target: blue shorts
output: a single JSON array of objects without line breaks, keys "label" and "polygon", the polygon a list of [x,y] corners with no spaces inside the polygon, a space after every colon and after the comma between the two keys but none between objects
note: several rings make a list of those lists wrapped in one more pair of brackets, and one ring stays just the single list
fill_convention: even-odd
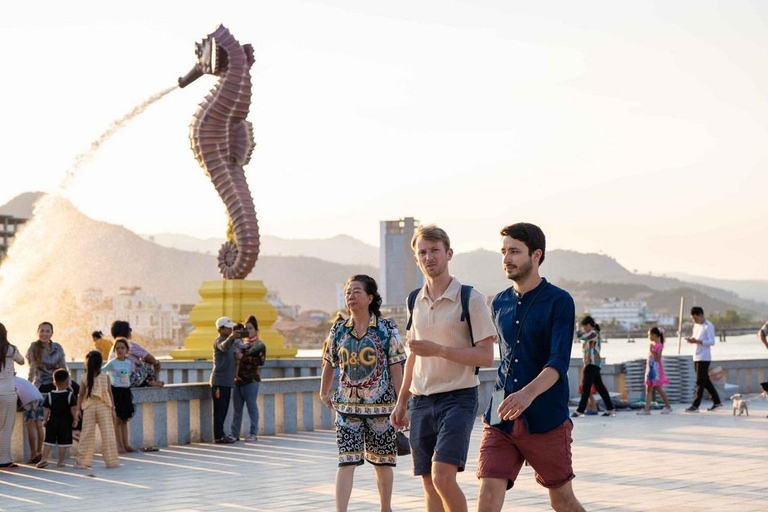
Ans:
[{"label": "blue shorts", "polygon": [[478,408],[478,393],[476,387],[425,396],[413,396],[409,404],[410,414],[410,440],[413,462],[414,474],[418,476],[431,474],[433,461],[454,465],[458,467],[458,471],[463,471],[467,460],[470,438]]},{"label": "blue shorts", "polygon": [[34,400],[23,406],[23,415],[25,423],[33,421],[42,421],[44,418],[45,409],[42,406],[44,400]]}]

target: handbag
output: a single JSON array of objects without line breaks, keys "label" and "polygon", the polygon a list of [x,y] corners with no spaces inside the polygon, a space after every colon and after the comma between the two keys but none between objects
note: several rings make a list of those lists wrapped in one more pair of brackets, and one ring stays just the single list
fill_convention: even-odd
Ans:
[{"label": "handbag", "polygon": [[403,431],[398,430],[396,434],[396,440],[397,456],[403,456],[411,454],[411,449],[409,439],[404,433]]},{"label": "handbag", "polygon": [[[506,387],[509,376],[509,372],[518,343],[515,343],[512,349],[502,387],[494,390],[491,397],[491,401],[489,406],[491,415],[490,422],[490,426],[498,426],[502,424],[504,420],[498,415],[498,406],[506,397]],[[540,288],[533,297],[532,301],[528,306],[518,326],[517,335],[515,340],[519,340],[524,322],[539,293],[550,284],[548,282],[544,287]],[[501,345],[499,342],[500,361],[503,361],[503,356],[501,353]],[[495,408],[493,404],[498,404]]]}]

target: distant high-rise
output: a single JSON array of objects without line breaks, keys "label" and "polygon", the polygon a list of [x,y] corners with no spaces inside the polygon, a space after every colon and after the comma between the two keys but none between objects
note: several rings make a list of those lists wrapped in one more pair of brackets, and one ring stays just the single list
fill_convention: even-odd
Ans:
[{"label": "distant high-rise", "polygon": [[413,259],[413,251],[410,244],[415,230],[419,225],[418,221],[410,216],[400,220],[380,221],[380,273],[379,286],[384,305],[391,306],[404,305],[409,292],[424,285],[424,278]]}]

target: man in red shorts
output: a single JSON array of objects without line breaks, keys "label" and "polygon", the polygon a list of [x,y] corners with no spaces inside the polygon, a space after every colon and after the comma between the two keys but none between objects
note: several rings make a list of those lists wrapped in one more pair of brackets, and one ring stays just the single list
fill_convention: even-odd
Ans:
[{"label": "man in red shorts", "polygon": [[499,342],[502,356],[495,389],[505,391],[503,400],[495,394],[485,413],[477,476],[481,481],[478,499],[478,512],[497,512],[502,509],[506,491],[512,487],[524,462],[528,461],[535,471],[537,482],[548,489],[552,508],[558,511],[584,511],[573,492],[571,481],[574,477],[571,458],[572,426],[568,408],[569,390],[567,377],[573,336],[575,309],[573,300],[567,292],[549,283],[538,274],[545,257],[545,237],[541,229],[532,224],[517,223],[501,230],[503,265],[507,278],[513,281],[513,286],[498,294],[492,302],[492,314],[499,332]]}]

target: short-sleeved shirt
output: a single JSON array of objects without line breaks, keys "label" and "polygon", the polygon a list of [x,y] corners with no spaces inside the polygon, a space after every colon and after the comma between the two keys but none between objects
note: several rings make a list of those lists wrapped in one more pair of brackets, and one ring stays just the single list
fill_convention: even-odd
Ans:
[{"label": "short-sleeved shirt", "polygon": [[113,387],[130,388],[131,362],[127,357],[122,361],[116,358],[109,360],[101,369],[102,372],[108,372],[111,378],[111,382]]},{"label": "short-sleeved shirt", "polygon": [[[511,287],[497,295],[492,302],[493,318],[499,330],[502,358],[495,388],[499,390],[506,381],[505,394],[507,395],[520,390],[531,382],[547,367],[555,368],[560,377],[551,387],[538,396],[521,415],[530,433],[546,433],[561,425],[569,416],[568,402],[569,398],[568,373],[574,331],[575,313],[574,301],[568,292],[543,280],[539,285],[521,296]],[[508,433],[512,431],[514,421],[504,421],[499,428]],[[486,423],[490,423],[490,407],[486,407],[484,418]]]},{"label": "short-sleeved shirt", "polygon": [[601,337],[598,330],[594,329],[588,333],[577,332],[577,335],[583,344],[584,361],[586,365],[594,365],[600,368],[602,359],[600,356],[601,348]]},{"label": "short-sleeved shirt", "polygon": [[23,407],[34,401],[42,400],[43,397],[39,390],[30,382],[20,377],[16,376],[13,379],[16,393]]},{"label": "short-sleeved shirt", "polygon": [[112,347],[112,341],[108,339],[104,338],[100,338],[93,342],[96,348],[102,355],[103,360],[106,361],[109,359],[109,355]]},{"label": "short-sleeved shirt", "polygon": [[[430,298],[425,284],[415,299],[411,327],[405,335],[408,340],[424,339],[448,347],[463,348],[472,347],[467,321],[461,321],[461,283],[454,277],[443,294],[433,302]],[[479,386],[479,379],[475,372],[475,368],[439,357],[426,357],[416,356],[414,364],[410,392],[415,395],[430,395]],[[489,337],[496,337],[496,328],[491,319],[490,312],[484,295],[473,289],[468,302],[474,341],[479,341]]]},{"label": "short-sleeved shirt", "polygon": [[70,424],[75,420],[72,415],[71,408],[77,406],[77,397],[73,391],[68,389],[60,391],[55,390],[45,394],[43,403],[43,407],[51,409],[50,418]]},{"label": "short-sleeved shirt", "polygon": [[30,346],[26,356],[30,365],[29,374],[29,380],[34,382],[35,386],[40,387],[47,384],[53,384],[53,372],[57,369],[62,368],[66,368],[66,358],[65,353],[61,345],[55,342],[51,341],[48,350],[44,345],[40,352],[41,360],[38,364],[34,357],[34,349],[37,341]]},{"label": "short-sleeved shirt", "polygon": [[[139,344],[132,341],[128,340],[129,346],[129,351],[126,357],[131,363],[131,373],[135,370],[137,364],[149,355],[149,352],[139,345]],[[114,343],[109,353],[109,359],[115,358],[116,354],[114,350]]]},{"label": "short-sleeved shirt", "polygon": [[340,414],[360,416],[389,416],[396,405],[397,393],[391,380],[390,365],[403,363],[407,357],[395,323],[390,320],[371,315],[365,334],[359,339],[354,332],[353,319],[337,322],[331,329],[323,358],[333,366],[341,368],[338,387],[331,400],[334,407]]}]

